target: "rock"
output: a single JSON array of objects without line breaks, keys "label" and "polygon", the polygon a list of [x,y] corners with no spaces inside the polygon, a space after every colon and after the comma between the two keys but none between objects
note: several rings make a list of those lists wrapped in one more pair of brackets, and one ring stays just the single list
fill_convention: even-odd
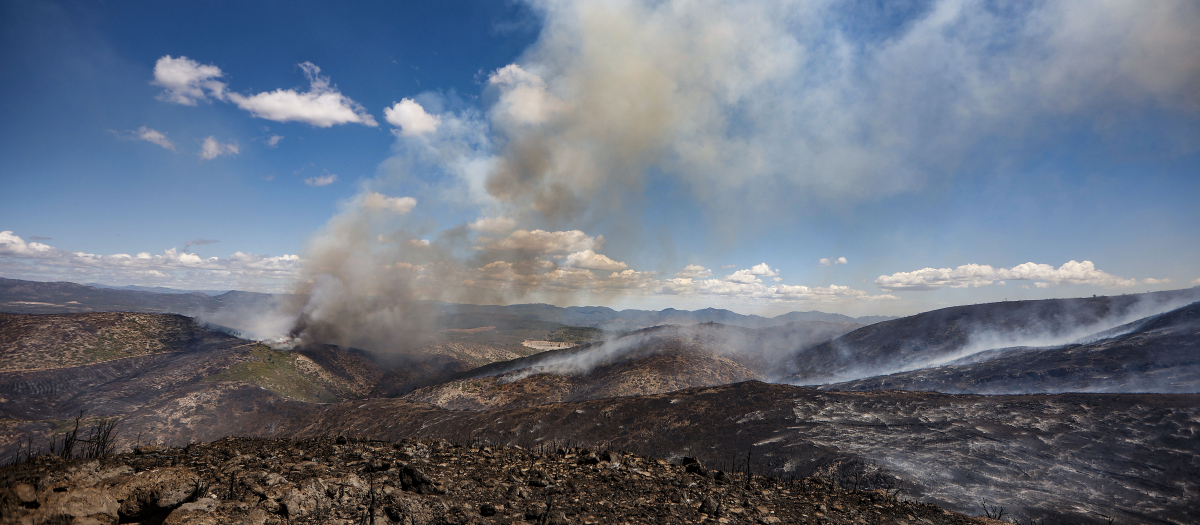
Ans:
[{"label": "rock", "polygon": [[118,523],[118,510],[120,506],[116,498],[106,491],[93,487],[88,488],[79,488],[63,492],[50,492],[46,497],[46,501],[39,508],[37,513],[43,519],[34,519],[33,523],[53,522],[53,517],[63,515],[73,517],[77,522],[81,519],[90,520],[94,523],[113,524]]},{"label": "rock", "polygon": [[443,494],[445,491],[437,486],[424,472],[409,465],[404,465],[399,470],[399,479],[402,490],[413,492],[420,494]]},{"label": "rock", "polygon": [[480,506],[479,511],[480,515],[485,517],[489,517],[493,516],[497,514],[497,510],[495,506],[490,503],[484,503]]},{"label": "rock", "polygon": [[550,484],[546,480],[538,478],[529,480],[529,485],[531,486],[541,488],[547,487]]},{"label": "rock", "polygon": [[532,520],[540,519],[545,515],[548,510],[548,505],[543,502],[535,502],[527,507],[524,514],[525,519]]},{"label": "rock", "polygon": [[697,459],[692,457],[685,457],[681,463],[684,467],[685,472],[702,476],[707,476],[707,471]]},{"label": "rock", "polygon": [[594,453],[589,453],[582,456],[577,460],[577,464],[582,465],[595,465],[600,463],[600,458]]},{"label": "rock", "polygon": [[699,511],[704,514],[713,515],[718,515],[719,506],[717,502],[714,498],[710,497],[706,497],[701,504]]},{"label": "rock", "polygon": [[202,498],[194,502],[184,504],[169,514],[162,525],[218,525],[223,522],[214,514],[218,506],[217,501],[210,498]]},{"label": "rock", "polygon": [[135,518],[149,515],[167,509],[171,509],[198,495],[203,484],[197,475],[186,467],[167,467],[134,475],[122,476],[111,480],[110,490],[113,497],[120,502],[119,513],[122,518]]},{"label": "rock", "polygon": [[25,483],[19,483],[13,489],[13,493],[23,504],[27,505],[32,503],[36,503],[37,498],[36,495],[36,491],[32,485]]}]

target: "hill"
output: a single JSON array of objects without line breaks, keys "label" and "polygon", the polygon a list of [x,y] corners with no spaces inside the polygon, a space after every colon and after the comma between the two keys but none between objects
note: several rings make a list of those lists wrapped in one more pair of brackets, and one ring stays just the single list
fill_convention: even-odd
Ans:
[{"label": "hill", "polygon": [[1200,303],[1193,304],[1086,337],[1082,343],[1045,347],[1026,347],[1004,348],[977,353],[942,366],[828,385],[821,388],[847,390],[874,390],[885,389],[928,390],[955,393],[1011,394],[1031,392],[1135,392],[1200,393],[1200,308]]},{"label": "hill", "polygon": [[661,393],[693,387],[723,385],[754,379],[764,380],[775,376],[780,364],[799,351],[859,327],[855,324],[808,321],[761,329],[753,329],[709,323],[687,326],[665,326],[650,328],[569,349],[550,351],[522,358],[498,362],[463,373],[460,378],[420,389],[407,395],[406,399],[427,402],[446,408],[475,410],[539,405],[545,403]]},{"label": "hill", "polygon": [[796,356],[790,364],[793,371],[786,381],[798,384],[826,384],[938,366],[983,351],[1018,346],[1045,346],[1071,343],[1082,337],[1128,323],[1143,317],[1175,309],[1200,299],[1200,287],[1182,290],[1128,295],[1086,298],[1004,302],[952,307],[869,325],[812,348]]}]

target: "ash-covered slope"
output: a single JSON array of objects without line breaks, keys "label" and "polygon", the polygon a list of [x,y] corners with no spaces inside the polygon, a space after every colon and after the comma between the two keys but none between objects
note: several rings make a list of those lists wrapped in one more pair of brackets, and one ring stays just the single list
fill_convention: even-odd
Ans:
[{"label": "ash-covered slope", "polygon": [[1021,347],[992,350],[969,356],[949,365],[826,385],[820,388],[844,390],[879,390],[883,389],[928,390],[953,393],[1010,394],[1032,392],[1123,392],[1200,393],[1200,302],[1139,321],[1085,338],[1085,343],[1048,347]]},{"label": "ash-covered slope", "polygon": [[714,468],[750,457],[756,472],[831,478],[849,487],[858,479],[881,484],[898,483],[902,496],[978,514],[980,501],[1007,508],[1013,518],[1083,523],[1196,523],[1200,518],[1200,395],[1126,394],[1076,394],[1005,396],[971,396],[910,392],[825,392],[799,387],[751,382],[645,396],[595,400],[492,411],[452,411],[397,398],[315,405],[280,398],[260,389],[228,383],[198,386],[144,408],[122,422],[130,439],[139,432],[170,444],[217,439],[226,435],[300,437],[351,435],[392,441],[412,437],[437,437],[467,442],[474,440],[529,446],[549,442],[570,442],[628,450],[667,458],[698,457]]},{"label": "ash-covered slope", "polygon": [[1200,287],[1190,289],[1142,294],[1086,298],[1004,302],[946,308],[867,326],[800,353],[789,365],[792,371],[787,381],[796,384],[823,384],[939,366],[976,353],[995,349],[1022,346],[1045,346],[1071,343],[1087,335],[1119,326],[1147,316],[1165,312],[1200,300]]},{"label": "ash-covered slope", "polygon": [[660,393],[694,387],[730,384],[752,379],[769,379],[788,358],[796,352],[852,330],[861,325],[810,321],[762,329],[749,329],[711,323],[689,326],[667,326],[645,329],[619,337],[570,349],[546,352],[515,360],[491,364],[465,373],[464,378],[420,389],[407,395],[407,399],[431,403],[446,408],[476,410],[536,405],[545,403]]}]

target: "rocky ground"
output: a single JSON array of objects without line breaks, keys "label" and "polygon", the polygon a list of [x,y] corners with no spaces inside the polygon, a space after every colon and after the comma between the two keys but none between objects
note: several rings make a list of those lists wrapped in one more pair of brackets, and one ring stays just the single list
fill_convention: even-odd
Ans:
[{"label": "rocky ground", "polygon": [[783,480],[712,470],[687,457],[678,464],[617,451],[545,446],[532,450],[475,443],[464,447],[442,440],[370,441],[340,438],[322,438],[306,440],[227,438],[208,444],[198,443],[183,448],[141,447],[134,452],[96,460],[64,460],[46,456],[0,470],[0,523],[65,523],[266,524],[319,523],[342,524],[535,524],[665,523],[960,524],[996,524],[1004,522],[949,512],[933,505],[907,501],[883,490],[865,491],[843,488],[822,479]]}]

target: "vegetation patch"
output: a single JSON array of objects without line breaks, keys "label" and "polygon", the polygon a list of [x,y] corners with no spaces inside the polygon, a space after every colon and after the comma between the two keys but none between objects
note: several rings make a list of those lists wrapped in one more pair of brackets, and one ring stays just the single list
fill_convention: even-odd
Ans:
[{"label": "vegetation patch", "polygon": [[250,352],[251,360],[232,366],[225,370],[205,379],[209,381],[239,381],[259,385],[279,395],[306,402],[335,402],[343,400],[343,388],[304,369],[297,361],[299,355],[291,352],[274,350],[264,345],[256,345]]}]

